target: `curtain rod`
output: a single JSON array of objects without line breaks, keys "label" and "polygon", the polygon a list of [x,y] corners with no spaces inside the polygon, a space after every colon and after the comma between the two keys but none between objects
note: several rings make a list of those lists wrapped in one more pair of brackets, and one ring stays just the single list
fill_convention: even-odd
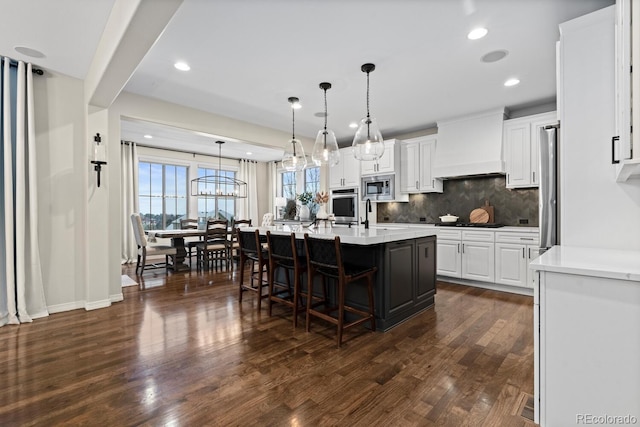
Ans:
[{"label": "curtain rod", "polygon": [[[44,71],[42,69],[34,67],[32,63],[32,72],[33,74],[42,75],[44,74]],[[17,67],[18,63],[19,62],[11,58],[8,58],[10,63],[10,66],[15,67]]]},{"label": "curtain rod", "polygon": [[[177,149],[172,148],[170,149],[139,143],[133,141],[129,141],[121,140],[121,145],[128,144],[135,144],[139,147],[151,148],[152,149],[170,151],[183,153],[195,155],[200,155],[213,157],[218,158],[219,156],[206,153]],[[243,160],[259,163],[258,161],[248,159],[238,158],[220,157],[229,160],[234,160],[238,161]]]}]

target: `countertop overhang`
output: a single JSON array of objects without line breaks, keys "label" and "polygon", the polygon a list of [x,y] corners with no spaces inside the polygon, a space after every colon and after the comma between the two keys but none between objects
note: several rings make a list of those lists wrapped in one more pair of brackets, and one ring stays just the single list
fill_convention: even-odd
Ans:
[{"label": "countertop overhang", "polygon": [[530,268],[534,270],[615,279],[635,281],[640,281],[640,251],[606,249],[564,246],[555,246],[530,263]]},{"label": "countertop overhang", "polygon": [[258,229],[261,234],[266,234],[267,230],[275,234],[289,234],[294,232],[297,239],[303,239],[305,234],[316,237],[331,239],[339,235],[341,243],[361,245],[373,245],[432,236],[437,236],[437,231],[435,228],[401,227],[396,226],[392,227],[387,227],[379,225],[366,229],[362,226],[352,227],[317,227],[307,228],[299,226],[280,225],[268,227],[252,227],[247,229],[252,230]]}]

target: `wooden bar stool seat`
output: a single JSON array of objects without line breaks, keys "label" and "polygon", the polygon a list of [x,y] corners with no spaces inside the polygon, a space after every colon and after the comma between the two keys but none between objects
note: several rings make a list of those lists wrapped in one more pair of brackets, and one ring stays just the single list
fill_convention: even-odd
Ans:
[{"label": "wooden bar stool seat", "polygon": [[[375,319],[373,285],[377,267],[362,267],[343,262],[340,238],[337,236],[333,239],[314,238],[306,234],[304,236],[308,268],[308,285],[306,319],[306,330],[310,332],[311,317],[314,316],[335,324],[337,328],[337,343],[339,348],[342,343],[344,330],[369,321],[372,332],[376,330]],[[321,275],[324,284],[326,279],[332,280],[337,286],[336,305],[323,304],[323,309],[319,309],[312,305],[313,284],[315,275]],[[345,294],[346,286],[365,279],[368,293],[368,311],[347,305],[345,301]],[[345,317],[345,311],[354,314],[354,320],[346,322]]]},{"label": "wooden bar stool seat", "polygon": [[[301,290],[303,275],[307,270],[306,258],[298,255],[296,245],[295,234],[285,235],[272,234],[269,230],[266,234],[269,258],[269,303],[268,310],[269,316],[271,316],[273,303],[279,303],[292,308],[293,312],[293,327],[297,328],[298,313],[304,310],[304,303]],[[284,270],[284,283],[276,281],[276,273],[278,269]],[[293,287],[291,283],[290,273],[293,273]]]}]

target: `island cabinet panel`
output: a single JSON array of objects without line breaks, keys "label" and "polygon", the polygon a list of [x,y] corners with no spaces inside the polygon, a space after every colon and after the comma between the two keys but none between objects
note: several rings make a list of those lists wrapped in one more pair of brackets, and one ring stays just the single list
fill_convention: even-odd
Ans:
[{"label": "island cabinet panel", "polygon": [[433,303],[433,296],[436,291],[436,241],[433,239],[423,239],[416,241],[416,247],[417,251],[416,256],[417,263],[416,292],[416,302],[420,302],[424,300],[431,300]]},{"label": "island cabinet panel", "polygon": [[384,261],[378,275],[383,292],[380,328],[386,330],[415,314],[433,305],[435,292],[436,270],[436,236],[388,243],[384,245]]},{"label": "island cabinet panel", "polygon": [[388,294],[386,311],[385,315],[392,315],[412,307],[414,303],[414,291],[411,286],[405,285],[412,283],[414,279],[415,269],[415,244],[413,240],[387,243],[385,253],[385,280],[387,287]]}]

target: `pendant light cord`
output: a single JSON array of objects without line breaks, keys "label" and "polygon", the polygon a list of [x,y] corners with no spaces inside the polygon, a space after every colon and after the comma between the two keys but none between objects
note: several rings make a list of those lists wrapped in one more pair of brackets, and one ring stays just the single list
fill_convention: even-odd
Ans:
[{"label": "pendant light cord", "polygon": [[370,119],[370,115],[369,104],[370,100],[369,99],[369,72],[366,73],[367,77],[366,94],[367,112],[367,119]]},{"label": "pendant light cord", "polygon": [[323,149],[326,150],[327,145],[326,141],[327,133],[327,90],[325,87],[324,92],[324,122],[323,143]]},{"label": "pendant light cord", "polygon": [[295,108],[292,107],[292,134],[293,154],[294,159],[296,156],[296,152],[295,133]]}]

